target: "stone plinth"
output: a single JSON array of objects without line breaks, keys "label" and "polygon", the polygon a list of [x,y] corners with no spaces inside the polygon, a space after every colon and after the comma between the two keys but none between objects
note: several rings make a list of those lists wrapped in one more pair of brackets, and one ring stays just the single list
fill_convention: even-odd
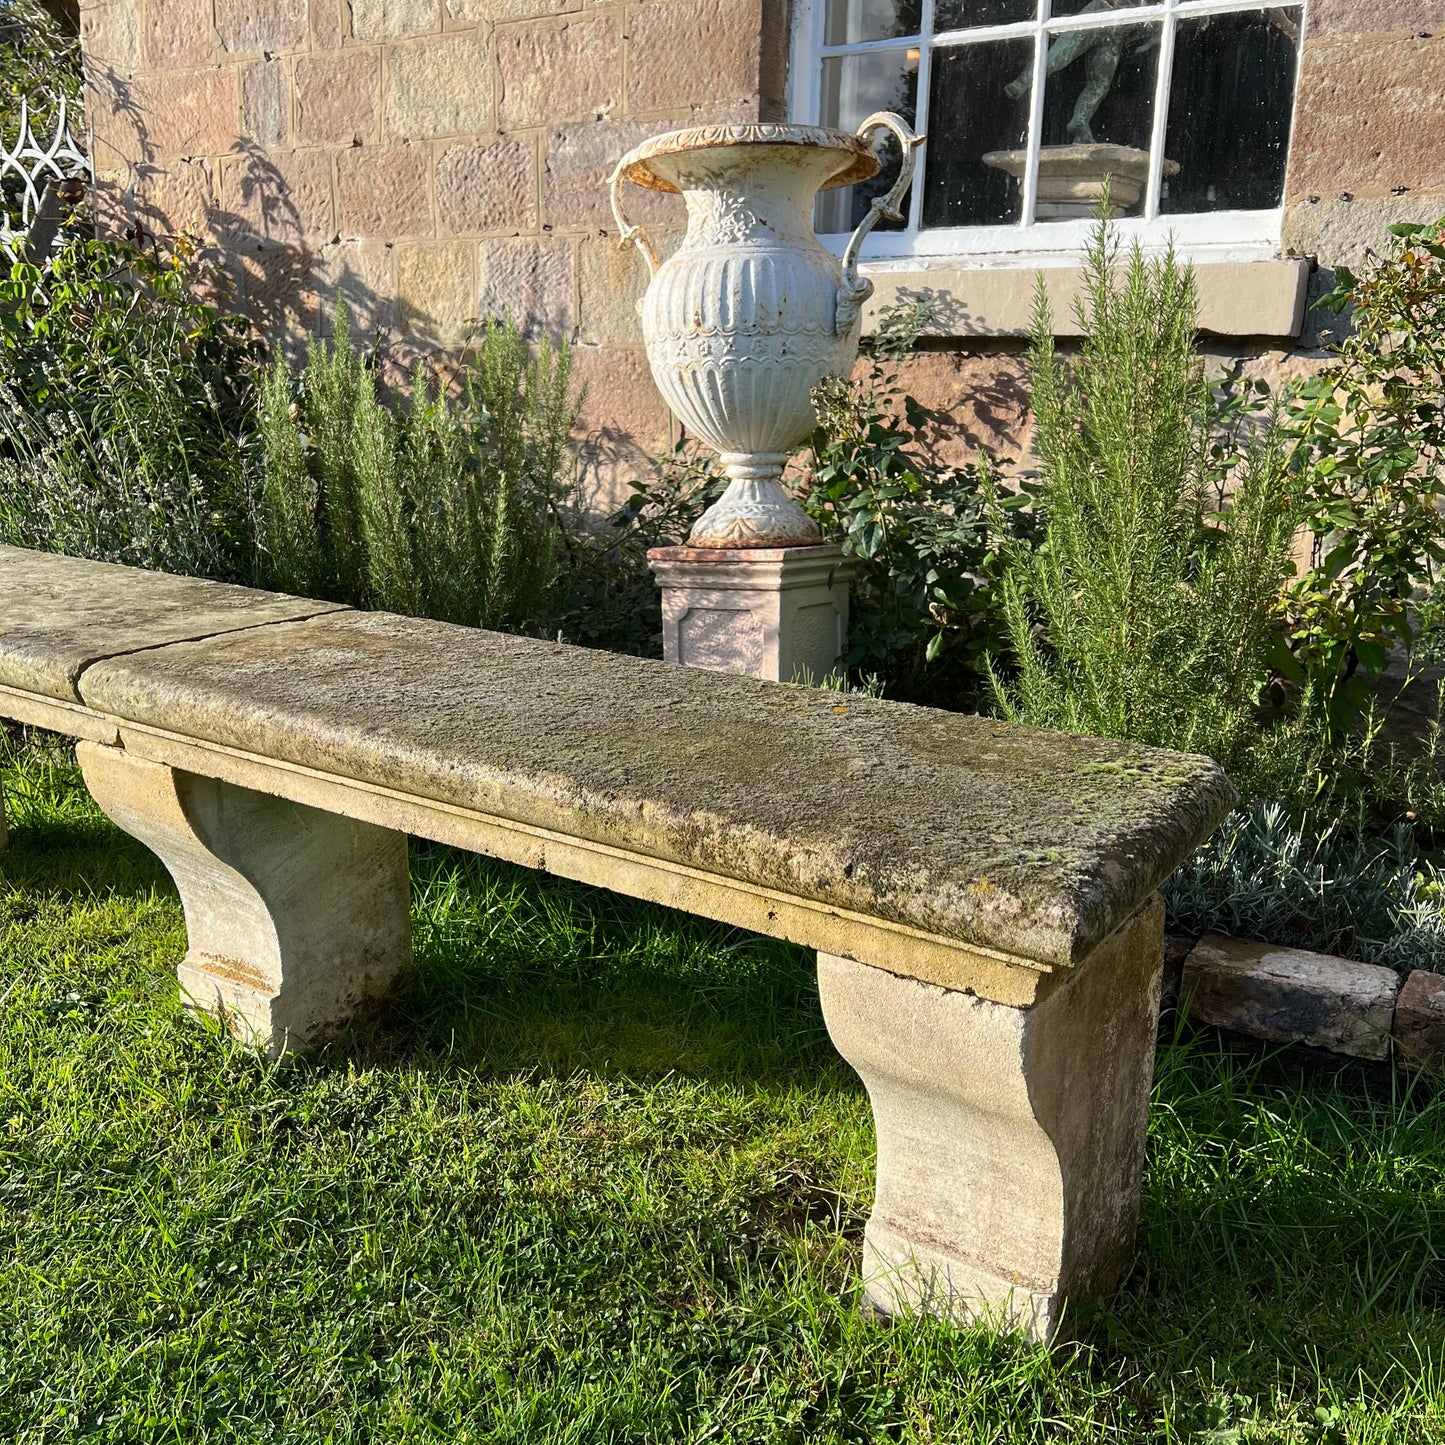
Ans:
[{"label": "stone plinth", "polygon": [[[1127,214],[1137,205],[1149,179],[1150,152],[1133,147],[1104,143],[1044,147],[1040,149],[1035,219],[1043,222],[1093,218],[1108,179],[1111,218]],[[984,163],[1022,180],[1028,162],[1026,149],[990,152],[983,156]],[[1178,163],[1165,159],[1164,174],[1171,177],[1179,172]]]},{"label": "stone plinth", "polygon": [[274,1056],[323,1042],[390,994],[412,972],[407,845],[405,834],[134,757],[122,749],[83,741],[76,750],[88,789],[113,822],[156,852],[173,878],[184,908],[189,948],[177,972],[181,994],[193,1008],[214,1015],[242,1039]]},{"label": "stone plinth", "polygon": [[1067,1298],[1100,1297],[1115,1288],[1133,1257],[1160,991],[1163,907],[1156,897],[1082,962],[1061,985],[1030,1007],[1013,1007],[819,952],[819,993],[830,1037],[867,1086],[877,1137],[876,1193],[864,1240],[863,1274],[869,1301],[884,1315],[923,1311],[965,1323],[983,1319],[1041,1341],[1055,1334]]},{"label": "stone plinth", "polygon": [[703,669],[786,682],[807,678],[817,682],[834,667],[846,645],[849,587],[855,564],[834,544],[801,547],[732,549],[678,547],[651,550],[647,557],[663,594],[664,653],[667,661]]}]

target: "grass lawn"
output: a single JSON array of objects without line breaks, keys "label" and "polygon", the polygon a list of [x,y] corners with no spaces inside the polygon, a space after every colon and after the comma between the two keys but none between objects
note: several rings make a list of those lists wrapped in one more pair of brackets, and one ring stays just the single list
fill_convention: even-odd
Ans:
[{"label": "grass lawn", "polygon": [[808,957],[792,948],[432,846],[414,850],[417,985],[379,1023],[304,1063],[262,1063],[177,1009],[173,969],[184,947],[180,907],[160,865],[96,813],[62,756],[30,756],[4,768],[14,848],[0,862],[0,1440],[8,1442],[633,1441],[1445,1441],[1445,1095],[1375,1070],[1235,1047],[1210,1034],[1170,1030],[1160,1051],[1137,1267],[1108,1308],[1075,1312],[1081,1343],[1051,1352],[936,1323],[875,1324],[860,1311],[855,1272],[871,1188],[872,1132],[863,1089],[827,1043]]}]

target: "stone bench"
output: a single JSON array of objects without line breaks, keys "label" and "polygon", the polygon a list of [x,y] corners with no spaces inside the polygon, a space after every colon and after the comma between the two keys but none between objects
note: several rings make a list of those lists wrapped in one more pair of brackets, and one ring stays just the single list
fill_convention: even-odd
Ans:
[{"label": "stone bench", "polygon": [[822,1005],[833,1041],[866,1082],[877,1130],[877,1191],[863,1252],[869,1298],[885,1313],[917,1307],[963,1319],[983,1315],[1047,1338],[1067,1295],[1099,1295],[1117,1283],[1132,1256],[1163,954],[1159,884],[1222,817],[1233,797],[1218,767],[1202,758],[1022,729],[996,721],[668,666],[628,657],[0,547],[0,715],[75,736],[86,781],[102,809],[161,856],[182,896],[190,945],[179,974],[184,995],[273,1053],[325,1038],[410,973],[406,834],[417,834],[816,948]]}]

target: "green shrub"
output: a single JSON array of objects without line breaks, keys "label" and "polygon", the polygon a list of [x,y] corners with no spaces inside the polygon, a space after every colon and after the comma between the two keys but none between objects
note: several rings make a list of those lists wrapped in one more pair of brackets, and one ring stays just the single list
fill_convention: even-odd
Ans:
[{"label": "green shrub", "polygon": [[720,496],[727,483],[712,455],[685,440],[664,461],[656,479],[634,481],[628,500],[597,527],[570,516],[561,537],[562,611],[558,621],[559,635],[569,642],[635,655],[662,658],[661,594],[646,559],[651,548],[682,545],[702,512]]},{"label": "green shrub", "polygon": [[1212,930],[1384,964],[1401,970],[1445,968],[1445,874],[1420,856],[1415,832],[1403,822],[1381,837],[1361,833],[1348,817],[1321,822],[1317,814],[1299,817],[1277,802],[1257,802],[1233,815],[1189,861],[1174,873],[1163,889],[1173,928],[1190,933]]},{"label": "green shrub", "polygon": [[12,145],[19,132],[20,109],[23,101],[37,132],[48,139],[56,122],[59,100],[66,101],[72,135],[82,139],[80,46],[78,36],[66,32],[51,13],[33,0],[0,0],[0,131]]},{"label": "green shrub", "polygon": [[842,663],[852,677],[877,676],[890,696],[943,706],[961,707],[978,693],[980,659],[1002,644],[1001,620],[988,586],[997,551],[996,511],[986,506],[978,468],[935,467],[924,458],[924,434],[933,418],[900,384],[900,361],[915,345],[930,310],[925,302],[886,311],[868,353],[868,366],[862,378],[826,380],[813,394],[819,422],[811,441],[811,486],[804,503],[829,540],[838,541],[857,564],[850,605],[849,646]]},{"label": "green shrub", "polygon": [[1170,255],[1150,263],[1135,249],[1121,277],[1117,244],[1102,221],[1087,252],[1079,317],[1084,337],[1077,355],[1066,362],[1054,349],[1052,317],[1040,287],[1034,322],[1030,369],[1041,473],[1042,534],[1006,545],[999,589],[1015,675],[989,670],[999,712],[1028,724],[1210,753],[1228,764],[1240,758],[1257,732],[1256,707],[1268,679],[1273,607],[1288,569],[1291,526],[1286,447],[1279,429],[1241,404],[1224,407],[1207,381],[1196,349],[1197,309],[1193,275]]},{"label": "green shrub", "polygon": [[1337,267],[1335,289],[1318,303],[1337,314],[1349,311],[1350,328],[1329,368],[1297,389],[1289,401],[1289,421],[1296,440],[1303,518],[1313,538],[1311,564],[1286,592],[1290,652],[1279,659],[1288,676],[1313,690],[1336,732],[1348,729],[1372,696],[1367,680],[1379,678],[1391,647],[1414,648],[1420,631],[1414,596],[1432,587],[1445,550],[1445,227],[1444,223],[1392,226],[1390,245],[1358,275]]},{"label": "green shrub", "polygon": [[380,397],[373,361],[356,350],[339,307],[333,340],[316,340],[299,374],[278,358],[261,383],[259,413],[261,473],[258,531],[261,573],[274,585],[292,592],[481,627],[551,628],[559,613],[558,564],[563,539],[558,515],[571,493],[570,435],[578,407],[570,389],[570,352],[543,344],[534,357],[511,323],[490,322],[449,391],[445,379],[433,385],[419,366],[408,393],[389,405]]},{"label": "green shrub", "polygon": [[191,244],[184,240],[143,248],[114,241],[73,242],[42,271],[28,264],[15,265],[0,286],[0,540],[18,545],[224,580],[248,580],[252,549],[250,503],[244,465],[245,440],[250,424],[251,380],[260,349],[247,321],[216,304],[225,294],[223,277],[199,262]]}]

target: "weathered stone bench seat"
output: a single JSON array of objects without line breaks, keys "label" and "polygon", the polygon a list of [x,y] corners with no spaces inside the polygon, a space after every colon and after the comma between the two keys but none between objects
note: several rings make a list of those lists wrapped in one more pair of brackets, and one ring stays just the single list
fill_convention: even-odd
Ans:
[{"label": "weathered stone bench seat", "polygon": [[0,714],[76,735],[89,787],[116,821],[156,849],[178,881],[191,938],[182,987],[273,1051],[323,1037],[410,969],[404,836],[411,832],[675,906],[818,948],[825,1014],[836,1043],[868,1083],[879,1131],[879,1185],[866,1262],[873,1299],[888,1310],[913,1301],[963,1314],[988,1309],[1044,1334],[1065,1291],[1107,1289],[1127,1261],[1137,1200],[1160,963],[1159,883],[1222,817],[1232,794],[1209,760],[1011,727],[995,721],[678,668],[605,653],[0,547]]}]

